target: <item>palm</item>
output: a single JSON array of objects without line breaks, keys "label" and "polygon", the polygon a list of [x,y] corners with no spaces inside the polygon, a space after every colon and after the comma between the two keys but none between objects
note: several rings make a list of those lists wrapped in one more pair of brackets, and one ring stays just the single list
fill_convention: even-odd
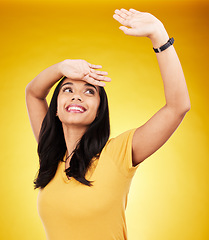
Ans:
[{"label": "palm", "polygon": [[137,11],[138,10],[131,9],[128,11],[124,9],[120,9],[122,10],[116,10],[114,16],[113,14],[113,18],[123,25],[119,28],[124,31],[125,34],[135,36],[144,37],[148,37],[153,33],[155,26],[156,23],[160,23],[160,21],[151,14]]},{"label": "palm", "polygon": [[89,63],[84,60],[73,60],[69,59],[64,61],[63,62],[61,71],[63,75],[71,79],[76,80],[82,80],[94,85],[103,86],[105,86],[105,81],[111,81],[111,78],[104,76],[108,74],[107,72],[95,70],[95,69],[99,69],[103,67],[99,65],[94,65]]}]

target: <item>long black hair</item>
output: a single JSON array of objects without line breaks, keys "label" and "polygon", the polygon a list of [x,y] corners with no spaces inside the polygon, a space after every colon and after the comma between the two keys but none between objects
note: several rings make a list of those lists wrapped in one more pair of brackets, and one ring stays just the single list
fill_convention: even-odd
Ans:
[{"label": "long black hair", "polygon": [[[54,91],[50,104],[48,111],[43,121],[39,135],[38,148],[39,162],[40,166],[37,177],[34,181],[34,188],[44,188],[50,181],[54,176],[56,172],[59,162],[62,161],[66,153],[67,148],[66,145],[61,121],[59,119],[56,115],[57,109],[57,98],[62,84],[65,78],[63,78],[58,84]],[[74,178],[81,183],[91,187],[92,183],[85,178],[85,175],[89,167],[90,167],[92,158],[99,156],[109,137],[110,133],[109,113],[107,96],[105,91],[103,87],[99,87],[100,103],[98,110],[98,115],[81,138],[74,151],[70,163],[70,167],[66,171],[66,175]]]}]

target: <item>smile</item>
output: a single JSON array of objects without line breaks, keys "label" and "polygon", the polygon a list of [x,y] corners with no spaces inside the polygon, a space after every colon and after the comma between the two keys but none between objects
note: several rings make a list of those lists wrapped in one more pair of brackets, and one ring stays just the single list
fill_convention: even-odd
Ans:
[{"label": "smile", "polygon": [[70,105],[66,107],[67,112],[80,113],[82,113],[86,111],[87,110],[83,107],[79,105]]}]

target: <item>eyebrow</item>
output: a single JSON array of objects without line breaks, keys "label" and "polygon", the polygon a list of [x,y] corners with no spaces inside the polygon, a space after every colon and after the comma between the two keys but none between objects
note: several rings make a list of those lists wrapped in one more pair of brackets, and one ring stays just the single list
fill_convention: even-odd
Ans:
[{"label": "eyebrow", "polygon": [[[97,89],[94,85],[87,83],[83,85],[85,86],[89,86],[95,88],[96,92],[97,90]],[[71,82],[68,82],[64,83],[61,87],[61,88],[66,85],[73,85],[73,83]]]},{"label": "eyebrow", "polygon": [[64,83],[61,87],[62,88],[64,86],[70,84],[68,85],[73,85],[73,83],[69,82]]},{"label": "eyebrow", "polygon": [[95,88],[97,92],[97,89],[94,85],[87,83],[86,82],[85,86],[89,86]]}]

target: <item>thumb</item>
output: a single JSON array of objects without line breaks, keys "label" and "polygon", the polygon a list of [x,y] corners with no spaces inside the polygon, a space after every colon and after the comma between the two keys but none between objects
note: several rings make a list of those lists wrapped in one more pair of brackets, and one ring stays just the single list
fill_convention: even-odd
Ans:
[{"label": "thumb", "polygon": [[124,26],[120,26],[119,29],[123,31],[124,33],[129,35],[130,33],[130,31],[131,29]]},{"label": "thumb", "polygon": [[128,28],[124,26],[120,26],[119,29],[121,29],[126,35],[135,36],[140,36],[139,33],[138,33],[136,28]]}]

